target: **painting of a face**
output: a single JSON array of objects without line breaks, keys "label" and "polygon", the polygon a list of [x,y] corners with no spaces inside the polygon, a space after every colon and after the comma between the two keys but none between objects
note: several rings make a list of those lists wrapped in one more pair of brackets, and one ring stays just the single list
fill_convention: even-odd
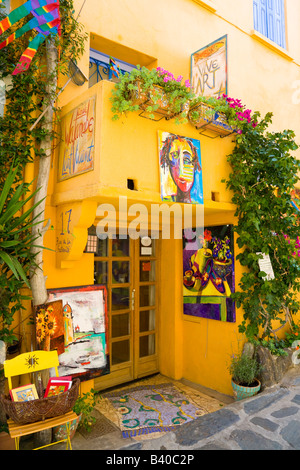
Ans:
[{"label": "painting of a face", "polygon": [[191,148],[186,140],[180,140],[178,137],[172,144],[170,150],[169,157],[169,161],[170,171],[173,179],[177,187],[182,191],[186,193],[192,188],[194,181],[194,169],[193,158]]},{"label": "painting of a face", "polygon": [[161,196],[163,201],[172,201],[177,202],[203,204],[203,191],[201,162],[200,141],[198,140],[173,134],[166,132],[158,131],[159,149],[160,174],[161,188]]}]

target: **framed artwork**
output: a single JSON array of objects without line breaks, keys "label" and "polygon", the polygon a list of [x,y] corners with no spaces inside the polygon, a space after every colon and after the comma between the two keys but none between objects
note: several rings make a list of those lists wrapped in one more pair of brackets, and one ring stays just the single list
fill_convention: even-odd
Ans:
[{"label": "framed artwork", "polygon": [[76,176],[94,169],[95,148],[95,119],[96,97],[92,96],[63,117],[61,121],[61,142],[59,150],[58,173],[58,180],[61,181]]},{"label": "framed artwork", "polygon": [[72,384],[72,378],[73,377],[70,376],[66,377],[50,377],[47,386],[44,396],[45,397],[54,396],[65,392],[71,388]]},{"label": "framed artwork", "polygon": [[64,338],[65,328],[63,314],[63,307],[62,300],[56,300],[34,307],[36,328],[36,337],[38,349],[43,350],[52,350],[56,349],[59,355],[65,351],[65,343]]},{"label": "framed artwork", "polygon": [[[109,373],[108,346],[107,294],[105,286],[95,285],[89,286],[81,286],[68,288],[52,289],[48,290],[48,297],[50,305],[60,300],[62,307],[61,314],[64,327],[63,339],[64,343],[64,350],[59,355],[59,365],[58,370],[61,377],[71,375],[73,378],[78,377],[82,381],[91,379]],[[55,343],[50,341],[50,347],[55,349]]]},{"label": "framed artwork", "polygon": [[227,34],[195,52],[191,56],[191,83],[194,93],[198,96],[213,97],[218,98],[223,94],[227,94],[228,90],[227,57]]},{"label": "framed artwork", "polygon": [[162,201],[169,201],[187,203],[203,204],[203,189],[201,159],[200,141],[198,140],[169,133],[168,132],[158,131],[159,158],[160,168],[161,197]]},{"label": "framed artwork", "polygon": [[31,401],[37,399],[39,399],[36,388],[34,384],[30,384],[23,386],[10,390],[10,394],[13,401],[23,402],[24,401]]},{"label": "framed artwork", "polygon": [[228,322],[235,322],[235,304],[230,296],[235,290],[235,281],[233,231],[231,225],[205,227],[203,235],[197,238],[193,238],[192,231],[184,230],[183,235],[183,312],[185,316],[199,317]]}]

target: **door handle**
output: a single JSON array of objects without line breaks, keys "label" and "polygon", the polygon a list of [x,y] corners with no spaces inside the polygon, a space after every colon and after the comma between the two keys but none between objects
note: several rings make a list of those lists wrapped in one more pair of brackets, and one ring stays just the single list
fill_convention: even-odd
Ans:
[{"label": "door handle", "polygon": [[131,298],[132,310],[134,310],[135,306],[135,289],[132,289]]}]

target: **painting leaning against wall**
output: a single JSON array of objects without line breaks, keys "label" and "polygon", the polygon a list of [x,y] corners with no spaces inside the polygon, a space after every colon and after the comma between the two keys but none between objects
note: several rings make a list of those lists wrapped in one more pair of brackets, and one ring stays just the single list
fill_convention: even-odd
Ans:
[{"label": "painting leaning against wall", "polygon": [[183,299],[184,303],[183,308],[184,315],[205,318],[222,321],[235,322],[235,305],[230,296],[234,292],[235,286],[235,278],[233,244],[233,233],[231,224],[219,226],[205,227],[203,236],[196,238],[194,236],[194,230],[190,230],[185,229],[183,235]]},{"label": "painting leaning against wall", "polygon": [[60,376],[72,375],[73,378],[78,377],[83,381],[109,373],[108,346],[108,324],[105,287],[97,285],[48,290],[48,302],[44,305],[37,306],[35,311],[37,344],[39,349],[50,350],[57,349],[60,365],[58,369]]}]

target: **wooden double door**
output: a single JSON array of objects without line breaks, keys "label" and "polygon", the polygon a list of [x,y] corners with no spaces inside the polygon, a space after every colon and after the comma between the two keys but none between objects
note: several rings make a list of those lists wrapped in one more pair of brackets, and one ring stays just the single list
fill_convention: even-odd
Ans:
[{"label": "wooden double door", "polygon": [[95,271],[95,283],[105,285],[107,289],[107,300],[109,328],[109,351],[110,373],[95,380],[95,389],[99,390],[107,388],[158,372],[159,368],[158,354],[158,241],[146,237],[137,240],[117,238],[113,239],[98,240],[94,261]]}]

